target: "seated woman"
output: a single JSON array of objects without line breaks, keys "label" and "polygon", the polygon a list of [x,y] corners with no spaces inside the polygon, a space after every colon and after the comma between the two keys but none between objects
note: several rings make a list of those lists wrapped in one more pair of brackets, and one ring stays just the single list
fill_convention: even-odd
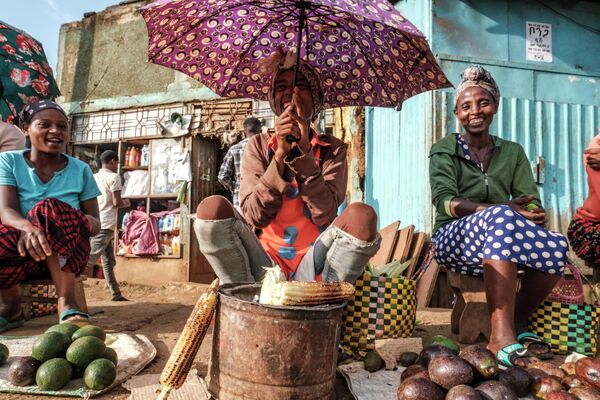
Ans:
[{"label": "seated woman", "polygon": [[594,282],[600,282],[600,135],[598,135],[592,141],[584,153],[584,162],[588,178],[589,193],[583,205],[577,209],[575,215],[568,228],[568,237],[574,252],[585,261],[587,265],[593,269],[593,274]]},{"label": "seated woman", "polygon": [[355,281],[362,273],[369,259],[379,248],[380,238],[376,228],[376,214],[370,206],[360,203],[350,204],[337,219],[337,209],[345,197],[347,178],[346,145],[335,137],[318,134],[309,126],[323,107],[323,95],[320,80],[315,70],[301,62],[297,82],[293,86],[295,58],[293,52],[286,55],[276,53],[267,64],[273,67],[267,72],[271,75],[270,106],[277,116],[274,135],[260,134],[250,138],[244,153],[241,168],[241,189],[240,193],[242,217],[225,198],[217,196],[207,197],[198,206],[194,226],[200,249],[222,283],[254,282],[262,280],[265,268],[277,263],[289,280]]},{"label": "seated woman", "polygon": [[[480,66],[471,66],[462,73],[462,81],[456,91],[455,115],[465,130],[463,134],[449,135],[438,142],[430,149],[430,180],[433,203],[437,211],[433,240],[435,244],[435,257],[438,262],[454,272],[478,276],[483,275],[491,321],[491,333],[488,347],[503,365],[523,364],[537,357],[551,356],[549,347],[543,340],[527,330],[527,318],[548,295],[562,273],[566,262],[567,242],[562,235],[544,229],[546,218],[526,155],[519,144],[490,135],[489,128],[497,111],[500,95],[499,90],[490,73]],[[524,270],[521,288],[516,295],[518,268]]]},{"label": "seated woman", "polygon": [[44,100],[25,107],[21,115],[22,130],[31,142],[31,149],[0,153],[0,258],[0,332],[20,326],[24,323],[19,284],[27,279],[50,274],[56,288],[60,321],[90,318],[86,314],[77,309],[74,293],[75,277],[85,269],[90,250],[89,237],[99,232],[99,213],[96,197],[100,194],[90,169],[85,163],[64,154],[69,138],[68,121],[65,113],[58,104],[48,100]]}]

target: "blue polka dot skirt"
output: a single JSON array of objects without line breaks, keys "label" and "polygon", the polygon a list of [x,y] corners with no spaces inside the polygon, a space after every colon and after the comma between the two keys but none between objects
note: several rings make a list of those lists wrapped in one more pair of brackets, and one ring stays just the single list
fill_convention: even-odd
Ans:
[{"label": "blue polka dot skirt", "polygon": [[565,237],[559,233],[549,231],[533,223],[506,205],[498,205],[456,220],[440,227],[432,238],[435,244],[435,259],[441,265],[454,272],[476,276],[483,275],[483,260],[496,260],[511,261],[518,264],[519,268],[530,268],[550,274],[562,274],[564,267],[567,262],[568,245]]}]

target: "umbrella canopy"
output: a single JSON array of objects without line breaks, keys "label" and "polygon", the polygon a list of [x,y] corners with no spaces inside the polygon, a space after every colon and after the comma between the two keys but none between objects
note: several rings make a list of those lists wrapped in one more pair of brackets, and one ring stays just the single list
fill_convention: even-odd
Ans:
[{"label": "umbrella canopy", "polygon": [[319,73],[323,87],[325,108],[358,105],[398,107],[408,98],[424,91],[451,86],[432,54],[424,35],[385,0],[159,0],[141,8],[149,34],[149,59],[154,63],[178,70],[200,81],[222,97],[250,97],[266,101],[273,77],[259,73],[259,60],[269,56],[279,48],[296,50],[300,47],[299,56]]},{"label": "umbrella canopy", "polygon": [[0,80],[1,86],[0,91],[1,95],[0,104],[0,119],[7,122],[12,121],[24,106],[42,99],[52,99],[60,94],[41,44],[26,33],[5,23],[0,20]]}]

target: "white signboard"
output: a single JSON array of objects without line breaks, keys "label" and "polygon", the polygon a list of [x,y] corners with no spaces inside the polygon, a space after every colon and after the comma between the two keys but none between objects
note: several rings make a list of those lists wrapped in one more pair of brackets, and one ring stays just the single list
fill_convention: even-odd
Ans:
[{"label": "white signboard", "polygon": [[526,21],[526,60],[530,61],[547,62],[552,62],[552,28],[551,24]]}]

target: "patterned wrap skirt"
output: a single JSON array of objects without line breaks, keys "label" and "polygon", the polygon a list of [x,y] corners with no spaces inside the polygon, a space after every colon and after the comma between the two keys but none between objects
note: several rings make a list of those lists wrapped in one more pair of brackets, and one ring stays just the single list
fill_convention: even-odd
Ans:
[{"label": "patterned wrap skirt", "polygon": [[567,260],[568,245],[565,237],[559,233],[547,230],[535,224],[505,205],[490,207],[479,212],[455,220],[440,227],[433,237],[435,245],[435,259],[441,265],[454,272],[476,276],[483,276],[483,259],[509,261],[516,263],[520,269],[529,268],[551,274],[562,274]]},{"label": "patterned wrap skirt", "polygon": [[600,268],[600,222],[593,222],[580,218],[576,218],[571,221],[567,232],[572,249],[577,255],[577,256],[594,265],[598,265]]},{"label": "patterned wrap skirt", "polygon": [[[90,224],[82,211],[73,208],[65,202],[52,198],[47,198],[36,204],[29,212],[26,217],[31,223],[42,230],[51,248],[59,257],[63,271],[69,271],[77,275],[83,272],[89,259],[90,247]],[[0,289],[5,289],[32,278],[44,278],[50,275],[45,261],[36,262],[29,254],[23,257],[18,253],[17,245],[21,231],[13,227],[0,224]]]}]

